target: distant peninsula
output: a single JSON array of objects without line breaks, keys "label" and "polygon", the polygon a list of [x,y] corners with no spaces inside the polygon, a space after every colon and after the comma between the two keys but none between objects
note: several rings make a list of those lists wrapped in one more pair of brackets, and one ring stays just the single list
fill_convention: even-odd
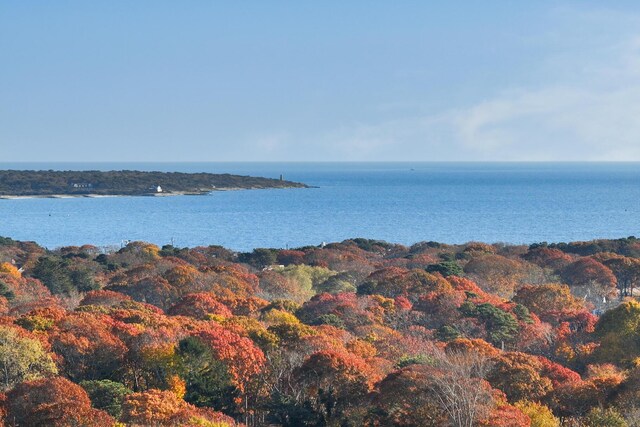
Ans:
[{"label": "distant peninsula", "polygon": [[214,191],[248,189],[294,188],[308,188],[306,184],[278,179],[227,174],[135,171],[131,170],[111,171],[97,171],[11,170],[0,170],[0,198],[35,197],[75,197],[108,196],[153,196],[176,195],[203,195]]}]

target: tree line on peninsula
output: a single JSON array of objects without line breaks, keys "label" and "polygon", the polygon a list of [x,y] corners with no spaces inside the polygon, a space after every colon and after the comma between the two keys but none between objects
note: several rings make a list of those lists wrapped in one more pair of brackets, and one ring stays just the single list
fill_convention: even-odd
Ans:
[{"label": "tree line on peninsula", "polygon": [[472,242],[456,246],[427,241],[410,246],[365,239],[292,249],[260,249],[240,254],[218,246],[183,248],[134,242],[109,253],[90,245],[48,250],[34,243],[0,238],[0,419],[7,426],[47,425],[54,426],[270,426],[640,426],[640,303],[635,299],[640,279],[640,239],[633,238],[525,246]]},{"label": "tree line on peninsula", "polygon": [[19,170],[0,170],[0,196],[39,196],[62,195],[84,195],[88,194],[105,195],[141,195],[163,193],[176,193],[205,194],[218,189],[281,188],[299,188],[306,187],[304,184],[277,179],[226,174],[135,171],[128,170],[118,171],[89,171]]}]

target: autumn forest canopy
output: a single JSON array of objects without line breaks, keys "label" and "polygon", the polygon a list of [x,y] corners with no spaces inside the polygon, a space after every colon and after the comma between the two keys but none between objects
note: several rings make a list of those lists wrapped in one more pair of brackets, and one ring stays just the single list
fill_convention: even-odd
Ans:
[{"label": "autumn forest canopy", "polygon": [[72,426],[342,426],[640,426],[640,302],[635,298],[640,284],[640,239],[633,238],[525,246],[471,242],[456,246],[427,241],[410,246],[365,239],[285,250],[263,248],[240,254],[218,246],[183,248],[134,241],[116,251],[85,245],[48,250],[35,243],[0,238],[0,419],[7,426]]}]

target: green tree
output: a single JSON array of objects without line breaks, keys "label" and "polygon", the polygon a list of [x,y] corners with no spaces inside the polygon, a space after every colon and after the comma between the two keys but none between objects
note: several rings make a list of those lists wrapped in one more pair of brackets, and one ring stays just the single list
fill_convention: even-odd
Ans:
[{"label": "green tree", "polygon": [[489,339],[492,343],[497,344],[511,341],[518,334],[518,325],[517,321],[513,315],[498,308],[490,304],[486,303],[477,306],[477,310],[480,318],[484,321],[487,329]]},{"label": "green tree", "polygon": [[315,288],[318,293],[331,293],[354,292],[356,291],[355,283],[355,279],[352,274],[347,272],[343,272],[330,277],[321,283],[317,284]]},{"label": "green tree", "polygon": [[39,259],[31,272],[32,276],[38,279],[54,294],[69,294],[73,289],[73,284],[66,269],[67,262],[68,261],[47,256]]},{"label": "green tree", "polygon": [[448,325],[444,325],[436,331],[436,336],[440,341],[444,341],[446,342],[451,341],[462,336],[459,330],[452,326]]},{"label": "green tree", "polygon": [[463,269],[459,266],[457,262],[453,261],[443,261],[436,264],[432,264],[426,267],[426,271],[430,273],[440,273],[443,277],[453,276],[451,275],[462,277],[463,275]]},{"label": "green tree", "polygon": [[237,410],[234,398],[238,396],[238,391],[232,382],[232,377],[224,363],[215,359],[210,349],[197,337],[187,337],[179,342],[177,354],[179,359],[180,376],[186,381],[186,392],[184,400],[197,406],[213,408],[226,413],[237,415]]},{"label": "green tree", "polygon": [[466,301],[460,306],[459,310],[467,317],[475,317],[484,322],[487,333],[487,337],[489,341],[496,345],[500,345],[506,342],[512,341],[517,335],[519,329],[517,320],[514,315],[503,310],[491,304],[487,303],[476,305],[470,301]]},{"label": "green tree", "polygon": [[15,295],[11,290],[5,282],[0,281],[0,295],[10,301],[11,300],[15,297]]},{"label": "green tree", "polygon": [[265,267],[271,265],[275,264],[277,260],[277,255],[278,251],[274,249],[260,248],[255,248],[252,252],[248,253],[243,253],[239,254],[238,259],[241,262],[249,264],[254,267],[260,269]]},{"label": "green tree", "polygon": [[344,322],[340,317],[335,314],[325,314],[321,315],[310,323],[313,325],[330,325],[342,329],[346,328]]},{"label": "green tree", "polygon": [[51,256],[46,256],[39,259],[31,272],[32,276],[42,281],[53,294],[64,294],[68,295],[76,291],[85,292],[98,289],[99,285],[94,280],[91,272],[84,267],[75,265],[70,259]]},{"label": "green tree", "polygon": [[597,322],[595,328],[595,334],[600,339],[601,345],[595,350],[594,355],[597,361],[618,364],[629,364],[633,363],[634,359],[640,356],[640,303],[633,300],[622,303],[615,308],[604,313]]},{"label": "green tree", "polygon": [[91,399],[92,407],[103,410],[115,418],[119,419],[122,414],[122,406],[125,396],[134,392],[121,383],[108,380],[94,380],[92,381],[82,381],[80,384],[85,390]]}]

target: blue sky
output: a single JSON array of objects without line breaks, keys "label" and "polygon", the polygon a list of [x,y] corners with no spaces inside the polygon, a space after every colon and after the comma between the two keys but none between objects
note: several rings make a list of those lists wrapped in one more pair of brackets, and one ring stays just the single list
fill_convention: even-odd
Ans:
[{"label": "blue sky", "polygon": [[320,1],[66,1],[4,1],[0,6],[0,156],[3,161],[298,161],[375,160],[640,160],[640,6],[637,2],[489,1],[444,2]]}]

